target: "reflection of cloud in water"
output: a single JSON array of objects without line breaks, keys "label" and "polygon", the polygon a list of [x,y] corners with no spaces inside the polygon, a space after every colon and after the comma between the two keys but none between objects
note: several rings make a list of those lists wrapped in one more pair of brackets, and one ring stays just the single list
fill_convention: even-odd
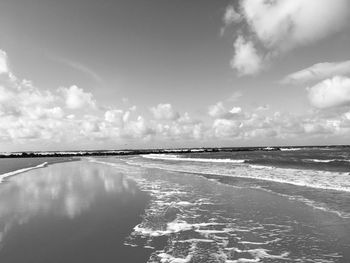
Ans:
[{"label": "reflection of cloud in water", "polygon": [[27,222],[35,216],[52,214],[56,216],[60,216],[72,219],[80,215],[90,207],[100,194],[109,194],[116,193],[121,194],[125,192],[135,192],[124,175],[117,173],[115,169],[82,161],[83,162],[63,163],[49,166],[43,169],[34,170],[11,178],[9,182],[0,185],[0,243],[2,242],[6,233],[15,224],[23,224]]}]

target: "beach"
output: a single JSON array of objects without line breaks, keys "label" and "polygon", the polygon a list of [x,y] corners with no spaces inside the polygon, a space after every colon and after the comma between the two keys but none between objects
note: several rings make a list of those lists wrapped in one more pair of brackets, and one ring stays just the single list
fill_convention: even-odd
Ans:
[{"label": "beach", "polygon": [[[346,204],[339,202],[337,208],[332,200],[328,203],[318,197],[317,191],[310,187],[299,189],[297,185],[240,177],[219,175],[218,166],[223,174],[228,166],[242,173],[244,164],[231,157],[214,156],[214,162],[204,160],[203,156],[192,156],[202,160],[163,160],[179,156],[140,156],[97,158],[86,158],[79,161],[50,164],[45,167],[18,174],[0,185],[0,262],[170,262],[225,262],[230,263],[255,262],[350,262],[350,220],[347,216]],[[347,200],[346,192],[338,191],[339,200]],[[307,191],[310,195],[308,200],[304,195]],[[178,158],[192,158],[189,156],[182,156]],[[332,196],[326,191],[326,198]],[[296,199],[296,191],[300,196]]]}]

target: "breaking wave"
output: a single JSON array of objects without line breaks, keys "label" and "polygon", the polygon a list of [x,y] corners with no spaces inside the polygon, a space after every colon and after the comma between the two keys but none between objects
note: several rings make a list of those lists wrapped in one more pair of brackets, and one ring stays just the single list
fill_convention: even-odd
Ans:
[{"label": "breaking wave", "polygon": [[207,158],[191,158],[181,157],[177,155],[163,154],[146,154],[141,156],[144,158],[149,159],[159,160],[176,161],[198,162],[209,163],[231,163],[238,164],[245,163],[246,160],[240,160],[242,159],[237,160],[231,159],[217,159],[211,158],[213,159]]}]

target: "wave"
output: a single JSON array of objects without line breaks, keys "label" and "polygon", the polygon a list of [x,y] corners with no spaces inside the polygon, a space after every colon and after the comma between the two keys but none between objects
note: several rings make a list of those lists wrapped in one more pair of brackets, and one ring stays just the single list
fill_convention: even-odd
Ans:
[{"label": "wave", "polygon": [[303,159],[303,161],[309,162],[324,163],[339,162],[350,162],[350,160],[338,159]]},{"label": "wave", "polygon": [[180,161],[196,162],[215,163],[233,163],[238,164],[247,162],[245,161],[247,160],[239,159],[220,159],[200,158],[193,158],[179,157],[178,155],[162,154],[148,154],[144,155],[140,155],[144,158],[149,159],[161,160]]},{"label": "wave", "polygon": [[297,151],[302,150],[302,148],[280,148],[280,151]]},{"label": "wave", "polygon": [[43,163],[33,167],[24,168],[13,171],[3,174],[0,175],[0,183],[4,182],[4,178],[5,179],[8,177],[12,176],[28,171],[35,169],[46,167],[48,164],[48,162],[45,162]]},{"label": "wave", "polygon": [[127,161],[127,164],[141,166],[147,168],[153,168],[179,172],[209,175],[215,175],[228,177],[243,178],[267,181],[278,183],[295,185],[297,186],[336,191],[350,192],[350,187],[349,174],[344,172],[334,172],[315,170],[307,170],[291,168],[282,168],[269,166],[249,165],[235,166],[235,169],[224,167],[205,167],[198,165],[176,165],[178,166],[156,163],[137,162],[133,161]]},{"label": "wave", "polygon": [[[185,165],[174,165],[163,163],[153,163],[141,161],[137,156],[133,158],[121,159],[117,159],[122,163],[103,162],[95,160],[90,161],[108,165],[115,166],[121,169],[123,163],[127,165],[136,166],[145,168],[165,170],[165,171],[195,174],[209,178],[214,175],[217,176],[249,179],[258,180],[251,183],[253,184],[230,185],[235,188],[249,188],[258,189],[286,197],[291,200],[295,200],[303,203],[315,209],[334,214],[342,218],[350,218],[350,212],[337,207],[329,206],[325,200],[317,199],[313,200],[302,196],[299,191],[289,194],[270,189],[269,186],[260,185],[258,181],[267,181],[317,189],[324,190],[341,191],[349,193],[350,189],[349,177],[347,173],[328,172],[324,171],[306,170],[290,169],[266,166],[247,165],[235,166],[228,169],[228,167],[211,166],[210,168],[198,165],[185,163]],[[198,205],[185,202],[178,202],[177,204],[183,206],[190,207]],[[310,178],[315,179],[320,181],[310,181]],[[223,184],[220,182],[215,180],[216,183]]]}]

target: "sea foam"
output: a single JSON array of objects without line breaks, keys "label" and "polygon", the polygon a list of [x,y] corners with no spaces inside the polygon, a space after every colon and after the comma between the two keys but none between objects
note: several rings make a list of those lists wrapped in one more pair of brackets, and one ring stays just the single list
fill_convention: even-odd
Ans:
[{"label": "sea foam", "polygon": [[141,156],[144,158],[158,160],[177,161],[197,162],[210,163],[231,163],[238,164],[243,163],[247,160],[237,159],[224,159],[204,158],[193,158],[179,157],[178,155],[162,154],[146,154]]}]

